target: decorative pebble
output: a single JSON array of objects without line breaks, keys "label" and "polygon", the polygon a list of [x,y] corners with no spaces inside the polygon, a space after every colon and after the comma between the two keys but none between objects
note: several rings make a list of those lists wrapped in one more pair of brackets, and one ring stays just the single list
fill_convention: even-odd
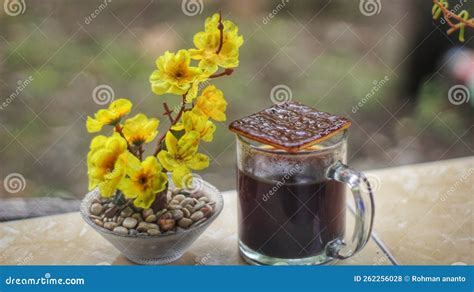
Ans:
[{"label": "decorative pebble", "polygon": [[132,229],[136,227],[138,223],[138,220],[132,217],[126,217],[122,223],[123,226],[127,228]]},{"label": "decorative pebble", "polygon": [[130,235],[134,236],[138,234],[138,231],[135,229],[130,229],[129,231],[129,235]]},{"label": "decorative pebble", "polygon": [[140,222],[137,228],[138,231],[141,232],[145,232],[149,229],[157,229],[159,228],[157,224],[145,222]]},{"label": "decorative pebble", "polygon": [[198,199],[198,201],[206,203],[207,203],[211,200],[207,197],[205,196],[201,197]]},{"label": "decorative pebble", "polygon": [[176,221],[173,219],[160,219],[158,223],[161,229],[165,231],[167,231],[173,229],[175,225]]},{"label": "decorative pebble", "polygon": [[178,221],[178,225],[181,227],[186,229],[187,228],[193,223],[193,220],[192,220],[188,218],[182,218],[182,219]]},{"label": "decorative pebble", "polygon": [[121,212],[120,215],[120,216],[125,217],[129,217],[133,214],[133,210],[129,207],[124,208]]},{"label": "decorative pebble", "polygon": [[110,218],[114,217],[115,215],[119,210],[119,208],[115,205],[113,205],[104,212],[105,216],[105,217]]},{"label": "decorative pebble", "polygon": [[185,199],[179,203],[183,206],[190,205],[194,205],[195,202],[194,201],[192,198],[187,198]]},{"label": "decorative pebble", "polygon": [[187,209],[188,209],[188,211],[192,213],[194,208],[193,205],[191,205],[189,204],[184,207]]},{"label": "decorative pebble", "polygon": [[100,220],[103,219],[99,216],[93,215],[89,215],[89,218],[94,219]]},{"label": "decorative pebble", "polygon": [[196,204],[193,209],[193,212],[195,212],[199,210],[203,207],[204,207],[205,203],[204,202],[200,202]]},{"label": "decorative pebble", "polygon": [[146,218],[151,215],[154,214],[153,210],[151,209],[146,209],[142,211],[142,217],[145,218]]},{"label": "decorative pebble", "polygon": [[142,222],[143,220],[141,214],[137,213],[133,213],[131,217],[135,219],[139,222]]},{"label": "decorative pebble", "polygon": [[168,205],[179,205],[180,201],[178,201],[174,199],[170,201]]},{"label": "decorative pebble", "polygon": [[113,232],[124,235],[128,235],[128,229],[122,226],[118,226],[114,228],[113,231]]},{"label": "decorative pebble", "polygon": [[90,208],[90,212],[92,215],[96,215],[97,216],[101,214],[103,210],[103,206],[99,203],[95,203],[93,204],[92,204]]},{"label": "decorative pebble", "polygon": [[118,225],[122,225],[123,222],[125,218],[121,216],[119,216],[117,220]]},{"label": "decorative pebble", "polygon": [[161,215],[159,219],[172,219],[173,217],[172,213],[170,212],[172,211],[169,211],[165,212],[165,213]]},{"label": "decorative pebble", "polygon": [[208,206],[204,206],[200,211],[204,214],[204,217],[208,218],[211,216],[213,209],[212,211],[212,207]]},{"label": "decorative pebble", "polygon": [[181,205],[177,204],[173,204],[171,205],[172,204],[168,205],[168,209],[173,210],[182,209],[183,207]]},{"label": "decorative pebble", "polygon": [[182,210],[173,210],[171,211],[172,217],[175,220],[181,220],[179,219],[183,218],[184,214]]},{"label": "decorative pebble", "polygon": [[197,221],[204,217],[204,216],[203,212],[199,211],[198,211],[194,213],[190,216],[190,219],[196,222]]},{"label": "decorative pebble", "polygon": [[115,222],[107,222],[105,223],[104,223],[103,227],[107,229],[112,230],[116,227],[117,227],[117,223]]},{"label": "decorative pebble", "polygon": [[179,194],[175,196],[174,196],[173,200],[178,202],[178,203],[182,201],[187,197],[183,196],[185,195]]},{"label": "decorative pebble", "polygon": [[157,221],[157,219],[156,215],[152,214],[148,216],[145,218],[146,223],[147,222],[152,223]]},{"label": "decorative pebble", "polygon": [[191,212],[186,208],[181,209],[182,213],[183,211],[183,216],[189,218],[191,214]]},{"label": "decorative pebble", "polygon": [[96,219],[93,219],[93,222],[97,225],[101,227],[103,227],[104,223],[100,220]]},{"label": "decorative pebble", "polygon": [[163,209],[161,210],[156,213],[156,217],[159,218],[166,212],[167,212],[167,209]]},{"label": "decorative pebble", "polygon": [[149,229],[148,228],[147,233],[152,236],[161,234],[161,232],[157,229]]}]

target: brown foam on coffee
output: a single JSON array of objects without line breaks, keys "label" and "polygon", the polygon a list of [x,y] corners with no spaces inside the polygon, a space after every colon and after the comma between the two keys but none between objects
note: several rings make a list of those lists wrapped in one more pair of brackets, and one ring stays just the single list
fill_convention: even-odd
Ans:
[{"label": "brown foam on coffee", "polygon": [[290,152],[296,152],[321,142],[350,127],[351,123],[348,119],[317,110],[308,106],[295,102],[285,102],[285,103],[273,106],[251,115],[232,122],[229,127],[230,130],[249,139],[280,149]]}]

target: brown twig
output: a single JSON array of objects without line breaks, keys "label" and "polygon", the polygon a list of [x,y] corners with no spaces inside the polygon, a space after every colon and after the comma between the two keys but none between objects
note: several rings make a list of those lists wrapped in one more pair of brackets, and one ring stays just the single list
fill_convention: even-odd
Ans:
[{"label": "brown twig", "polygon": [[230,68],[226,68],[223,72],[219,73],[215,73],[215,74],[209,76],[209,78],[215,78],[227,75],[227,76],[232,74],[234,71],[234,69]]},{"label": "brown twig", "polygon": [[144,151],[143,144],[139,146],[138,149],[138,153],[140,161],[144,160],[143,159],[143,155]]},{"label": "brown twig", "polygon": [[186,103],[186,97],[187,93],[185,94],[183,94],[182,99],[181,106],[179,111],[177,115],[174,119],[172,119],[169,127],[166,131],[162,133],[158,141],[156,150],[155,151],[153,155],[156,156],[159,152],[161,150],[161,146],[163,141],[166,136],[167,132],[169,132],[174,125],[178,122],[181,117],[181,116],[185,109]]},{"label": "brown twig", "polygon": [[166,111],[162,114],[169,117],[171,123],[172,122],[173,122],[172,112],[173,114],[173,112],[169,107],[166,102],[163,102],[163,106],[165,110]]},{"label": "brown twig", "polygon": [[[448,31],[448,35],[456,31],[461,28],[461,24],[467,25],[469,27],[474,28],[474,19],[472,19],[466,20],[448,9],[437,0],[433,0],[433,3],[438,6],[441,10],[443,14],[444,19],[445,19],[447,24],[451,27]],[[449,20],[452,18],[458,21],[460,23],[455,24]]]},{"label": "brown twig", "polygon": [[216,54],[219,54],[222,49],[223,45],[223,34],[224,26],[222,22],[222,15],[220,11],[219,12],[219,19],[217,28],[219,29],[220,33],[220,38],[219,45],[216,51]]}]

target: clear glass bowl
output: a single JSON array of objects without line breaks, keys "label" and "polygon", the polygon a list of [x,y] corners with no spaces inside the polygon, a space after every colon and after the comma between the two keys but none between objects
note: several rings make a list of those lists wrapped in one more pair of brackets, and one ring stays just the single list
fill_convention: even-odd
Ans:
[{"label": "clear glass bowl", "polygon": [[180,258],[191,245],[211,224],[216,219],[223,209],[223,198],[221,193],[212,185],[197,177],[193,180],[199,180],[197,184],[202,192],[215,202],[214,212],[210,218],[198,225],[185,230],[182,230],[172,234],[163,234],[155,236],[137,236],[116,234],[109,230],[95,224],[89,217],[90,213],[89,210],[92,201],[100,196],[98,189],[89,192],[82,201],[80,211],[82,218],[94,229],[121,252],[126,257],[131,261],[135,263],[147,265],[154,265],[170,263]]}]

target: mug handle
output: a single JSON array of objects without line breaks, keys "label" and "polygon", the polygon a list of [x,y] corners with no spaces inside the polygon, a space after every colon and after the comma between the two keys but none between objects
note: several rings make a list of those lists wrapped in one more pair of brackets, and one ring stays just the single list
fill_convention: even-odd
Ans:
[{"label": "mug handle", "polygon": [[350,187],[354,198],[355,206],[355,216],[356,220],[354,230],[351,241],[347,243],[340,239],[332,240],[326,247],[326,253],[330,256],[337,259],[346,259],[352,256],[363,248],[369,239],[371,234],[374,217],[374,201],[371,187],[367,179],[364,174],[351,168],[339,161],[338,161],[328,169],[326,176],[330,179],[344,183]]}]

